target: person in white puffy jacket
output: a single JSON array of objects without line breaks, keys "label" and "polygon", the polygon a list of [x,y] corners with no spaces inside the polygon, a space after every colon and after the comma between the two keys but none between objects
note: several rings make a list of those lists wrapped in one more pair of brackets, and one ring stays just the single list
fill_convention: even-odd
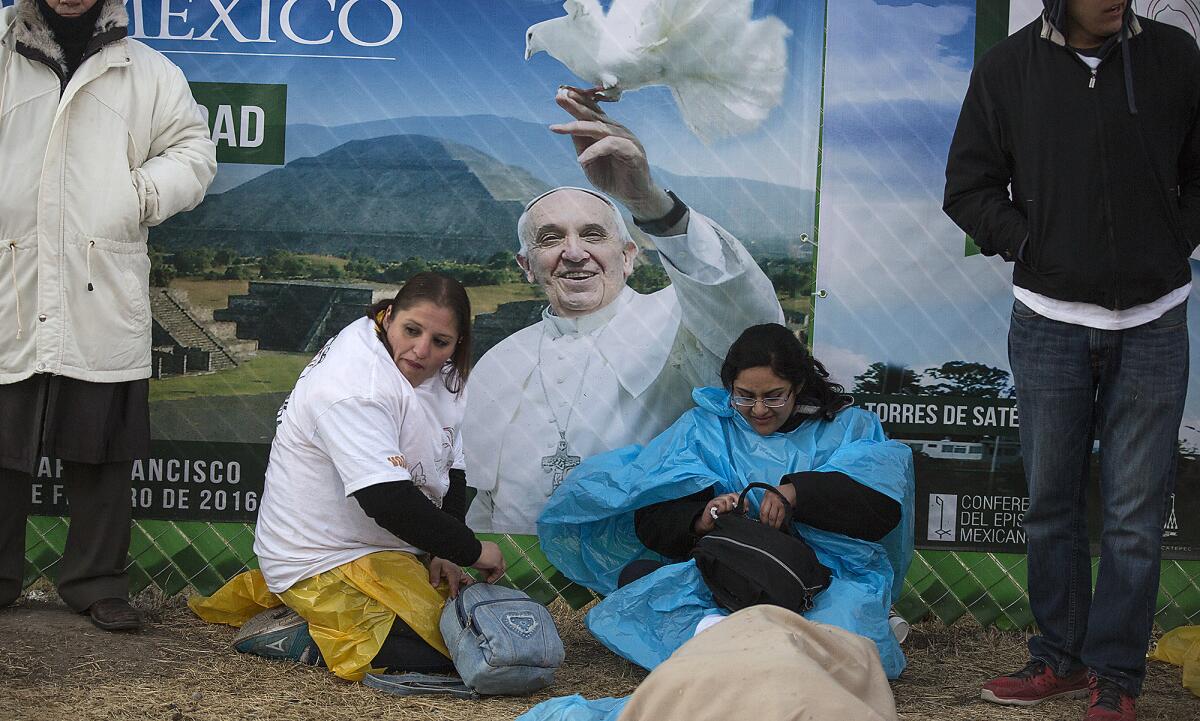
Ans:
[{"label": "person in white puffy jacket", "polygon": [[[149,453],[148,379],[151,374],[151,325],[147,228],[200,203],[216,172],[215,146],[182,72],[161,54],[126,36],[129,22],[122,0],[21,0],[0,12],[0,402],[0,606],[13,603],[23,586],[25,523],[31,500],[30,474],[60,467],[72,518],[57,581],[62,601],[106,630],[138,629],[142,619],[128,602],[127,555],[129,542],[131,462]],[[38,469],[41,456],[62,462]]]}]

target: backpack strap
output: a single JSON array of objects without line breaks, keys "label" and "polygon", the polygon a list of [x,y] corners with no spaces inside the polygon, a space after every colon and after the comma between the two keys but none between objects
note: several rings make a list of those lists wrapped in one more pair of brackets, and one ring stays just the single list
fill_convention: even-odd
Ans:
[{"label": "backpack strap", "polygon": [[448,695],[463,699],[479,699],[480,695],[457,677],[416,673],[405,673],[403,674],[367,674],[362,681],[364,685],[389,694],[402,696],[415,695]]},{"label": "backpack strap", "polygon": [[734,512],[743,514],[747,513],[746,498],[751,489],[760,488],[777,496],[786,509],[786,515],[780,530],[790,535],[794,535],[793,523],[794,519],[794,507],[776,487],[760,482],[752,482],[745,487],[740,494]]}]

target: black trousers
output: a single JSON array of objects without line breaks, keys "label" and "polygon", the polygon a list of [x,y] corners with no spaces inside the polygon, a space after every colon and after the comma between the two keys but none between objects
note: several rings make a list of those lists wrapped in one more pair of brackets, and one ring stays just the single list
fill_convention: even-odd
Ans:
[{"label": "black trousers", "polygon": [[[128,594],[127,560],[130,538],[132,461],[92,464],[63,461],[62,479],[71,517],[65,549],[54,576],[60,597],[72,610],[83,611],[97,600],[113,597],[126,598]],[[0,606],[10,605],[21,594],[24,571],[26,521],[31,503],[31,475],[0,467]]]},{"label": "black trousers", "polygon": [[397,617],[380,650],[372,661],[372,666],[376,668],[385,668],[387,673],[446,673],[454,670],[453,663],[425,641],[401,619]]},{"label": "black trousers", "polygon": [[31,476],[40,457],[62,460],[64,485],[71,517],[64,557],[50,575],[56,578],[60,597],[72,608],[81,612],[101,598],[128,596],[128,581],[125,573],[130,537],[130,478],[132,459],[147,457],[149,446],[148,380],[99,383],[38,373],[20,382],[0,385],[0,606],[11,604],[21,593],[27,516],[31,505]]},{"label": "black trousers", "polygon": [[668,564],[666,563],[649,559],[638,559],[631,562],[623,568],[618,577],[618,589],[638,580],[643,577],[648,575]]}]

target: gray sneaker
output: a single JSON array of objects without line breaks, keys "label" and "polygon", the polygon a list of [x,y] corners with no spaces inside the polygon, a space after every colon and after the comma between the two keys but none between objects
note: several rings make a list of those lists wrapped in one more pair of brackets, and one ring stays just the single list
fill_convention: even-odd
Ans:
[{"label": "gray sneaker", "polygon": [[320,651],[310,635],[307,622],[288,606],[279,606],[259,613],[242,626],[234,638],[233,647],[237,652],[253,654],[272,659],[285,660],[312,665],[320,665],[322,661]]}]

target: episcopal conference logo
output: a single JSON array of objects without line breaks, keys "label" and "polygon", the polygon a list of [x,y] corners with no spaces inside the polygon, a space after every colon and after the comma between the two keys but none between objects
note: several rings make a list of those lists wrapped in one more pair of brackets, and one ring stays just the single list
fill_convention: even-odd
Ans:
[{"label": "episcopal conference logo", "polygon": [[1164,525],[1163,532],[1163,537],[1168,538],[1177,537],[1179,533],[1179,526],[1176,511],[1176,494],[1172,493],[1170,496],[1170,505]]},{"label": "episcopal conference logo", "polygon": [[956,535],[958,499],[957,494],[929,494],[929,502],[927,540],[954,542]]}]

